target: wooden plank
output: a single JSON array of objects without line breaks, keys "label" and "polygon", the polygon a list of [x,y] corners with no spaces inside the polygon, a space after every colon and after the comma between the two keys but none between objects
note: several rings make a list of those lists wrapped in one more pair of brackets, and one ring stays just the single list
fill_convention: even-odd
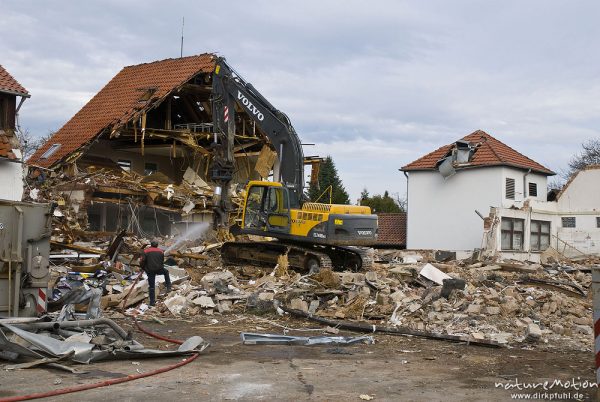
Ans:
[{"label": "wooden plank", "polygon": [[255,170],[259,175],[260,177],[264,178],[268,178],[271,170],[277,157],[277,153],[271,149],[268,145],[264,145],[261,151],[255,166]]},{"label": "wooden plank", "polygon": [[147,193],[143,191],[138,191],[125,188],[118,188],[107,186],[102,185],[98,185],[96,191],[106,193],[123,194],[134,195],[143,196]]},{"label": "wooden plank", "polygon": [[80,246],[72,244],[66,244],[51,240],[50,243],[53,246],[79,251],[92,254],[105,254],[105,252],[106,251],[97,249]]}]

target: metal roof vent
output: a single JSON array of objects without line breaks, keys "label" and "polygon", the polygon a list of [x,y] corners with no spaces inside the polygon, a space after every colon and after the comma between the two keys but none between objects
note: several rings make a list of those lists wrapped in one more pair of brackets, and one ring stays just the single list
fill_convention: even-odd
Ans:
[{"label": "metal roof vent", "polygon": [[478,145],[472,145],[466,141],[460,140],[455,142],[444,158],[440,159],[436,164],[438,170],[442,175],[446,179],[450,177],[456,173],[456,168],[460,165],[469,163]]}]

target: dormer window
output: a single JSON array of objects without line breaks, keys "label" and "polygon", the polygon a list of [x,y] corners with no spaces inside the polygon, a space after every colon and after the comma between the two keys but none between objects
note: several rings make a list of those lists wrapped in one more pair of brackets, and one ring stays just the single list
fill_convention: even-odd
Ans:
[{"label": "dormer window", "polygon": [[56,144],[53,144],[44,152],[40,158],[41,159],[47,159],[51,157],[61,146],[62,145],[58,143],[54,143]]},{"label": "dormer window", "polygon": [[138,102],[145,102],[149,101],[157,90],[159,88],[153,87],[150,87],[146,88],[140,88],[137,90],[142,92],[142,94],[138,100]]}]

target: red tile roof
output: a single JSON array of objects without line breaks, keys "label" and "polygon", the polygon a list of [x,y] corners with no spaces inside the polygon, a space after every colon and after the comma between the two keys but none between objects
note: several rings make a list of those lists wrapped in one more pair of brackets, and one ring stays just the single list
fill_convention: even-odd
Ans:
[{"label": "red tile roof", "polygon": [[15,139],[13,135],[5,133],[5,132],[0,130],[0,158],[6,158],[12,160],[18,159],[12,150],[15,149],[14,139]]},{"label": "red tile roof", "polygon": [[[125,67],[78,112],[58,131],[27,161],[32,164],[48,167],[52,165],[86,145],[107,129],[114,129],[126,123],[146,109],[159,103],[171,92],[187,82],[194,76],[202,72],[213,72],[215,63],[215,56],[211,54],[203,54],[195,56],[165,60]],[[149,102],[139,103],[144,89],[157,88]],[[45,160],[40,158],[53,144],[61,144],[59,148]]]},{"label": "red tile roof", "polygon": [[21,96],[29,97],[30,96],[27,90],[13,77],[0,65],[0,92],[4,92],[13,94]]},{"label": "red tile roof", "polygon": [[[475,151],[471,160],[468,164],[461,164],[461,167],[510,166],[525,169],[531,169],[536,172],[548,175],[554,175],[555,173],[549,169],[527,157],[481,130],[477,130],[461,139],[472,144],[481,144]],[[408,164],[401,168],[402,171],[435,170],[437,162],[446,156],[454,144],[448,144]]]},{"label": "red tile roof", "polygon": [[379,245],[384,245],[402,247],[406,247],[406,213],[378,213],[378,236],[377,241]]}]

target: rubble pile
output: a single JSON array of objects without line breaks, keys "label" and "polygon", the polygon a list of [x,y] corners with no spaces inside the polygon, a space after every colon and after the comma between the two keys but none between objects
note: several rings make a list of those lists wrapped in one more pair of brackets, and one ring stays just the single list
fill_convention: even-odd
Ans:
[{"label": "rubble pile", "polygon": [[[159,172],[144,176],[121,168],[115,162],[103,159],[94,163],[87,161],[79,161],[60,171],[47,171],[34,168],[27,177],[28,184],[23,195],[23,201],[55,202],[53,227],[63,236],[67,236],[66,241],[73,242],[79,233],[89,229],[87,208],[94,202],[123,205],[135,212],[136,208],[142,206],[151,207],[164,212],[187,214],[211,212],[214,188],[200,177],[195,171],[188,167],[183,176],[180,184],[176,184],[169,177]],[[235,184],[230,191],[234,206],[239,206],[244,202]],[[139,222],[132,221],[128,229],[140,233]]]},{"label": "rubble pile", "polygon": [[[284,312],[278,306],[282,306],[327,319],[359,321],[438,334],[459,335],[474,340],[484,340],[503,345],[523,345],[538,344],[559,345],[586,350],[591,348],[592,326],[589,261],[584,265],[553,262],[545,265],[508,262],[475,262],[454,260],[438,263],[432,254],[389,250],[377,250],[373,270],[365,272],[334,272],[325,269],[313,275],[289,270],[284,257],[275,268],[244,266],[222,267],[218,251],[219,243],[185,242],[166,262],[173,282],[172,291],[165,295],[162,276],[157,277],[158,287],[163,293],[156,307],[151,310],[153,315],[191,318],[201,315]],[[127,254],[131,249],[141,250],[147,240],[124,236],[125,244],[115,263],[98,261],[101,269],[92,274],[80,274],[77,267],[64,259],[62,267],[55,267],[54,296],[60,295],[68,282],[65,278],[78,280],[87,287],[102,287],[101,307],[108,311],[146,312],[147,282],[144,277],[136,281],[138,274],[135,254]],[[109,243],[95,242],[94,248],[107,247]],[[174,239],[165,239],[166,246]]]}]

